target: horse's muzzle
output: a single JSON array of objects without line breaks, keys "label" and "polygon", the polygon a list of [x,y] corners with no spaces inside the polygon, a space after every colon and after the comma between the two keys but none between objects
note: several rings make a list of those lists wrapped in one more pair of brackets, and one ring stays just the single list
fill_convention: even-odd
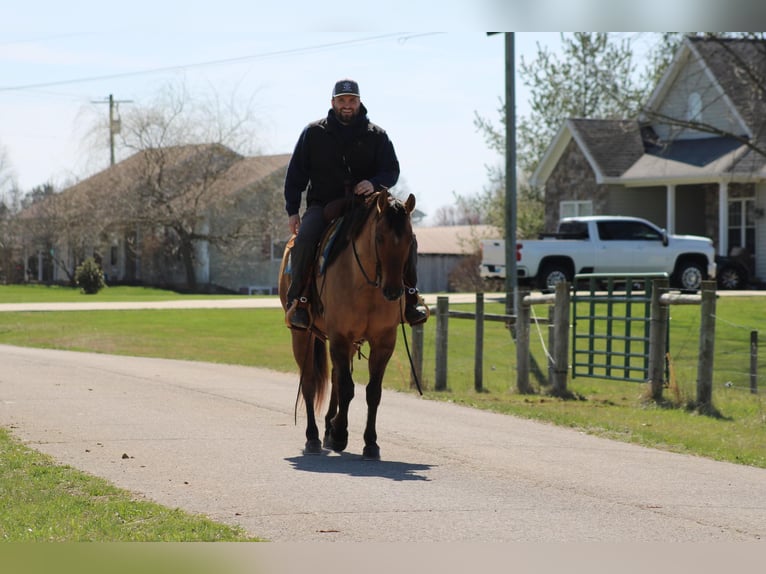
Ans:
[{"label": "horse's muzzle", "polygon": [[403,294],[405,290],[401,287],[384,287],[382,290],[385,298],[389,301],[394,301],[399,299]]}]

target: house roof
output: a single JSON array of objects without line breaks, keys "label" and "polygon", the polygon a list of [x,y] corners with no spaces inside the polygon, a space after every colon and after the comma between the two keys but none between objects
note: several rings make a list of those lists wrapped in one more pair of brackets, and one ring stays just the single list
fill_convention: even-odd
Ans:
[{"label": "house roof", "polygon": [[570,141],[574,139],[586,157],[595,174],[597,183],[602,183],[605,179],[618,177],[641,157],[644,151],[639,123],[634,120],[609,120],[580,118],[566,120],[551,144],[530,180],[533,186],[540,185],[548,178]]},{"label": "house roof", "polygon": [[[599,184],[614,182],[631,186],[654,181],[668,183],[707,181],[725,176],[744,179],[766,179],[766,157],[749,148],[746,141],[732,136],[750,137],[763,149],[766,145],[766,101],[763,95],[763,80],[766,76],[766,41],[756,40],[693,38],[686,39],[668,70],[654,91],[646,107],[652,109],[665,97],[672,86],[673,80],[693,57],[702,64],[715,89],[719,90],[731,113],[749,133],[660,142],[649,126],[640,124],[638,120],[567,119],[546,151],[530,181],[535,186],[544,185],[570,143],[573,139],[586,158]],[[754,82],[750,74],[754,72],[761,82]]]},{"label": "house roof", "polygon": [[[93,206],[103,205],[108,206],[118,198],[142,185],[150,173],[162,166],[168,180],[172,174],[193,172],[197,164],[205,164],[205,168],[197,167],[201,174],[210,175],[209,162],[219,162],[218,173],[214,182],[205,194],[205,200],[214,201],[227,195],[240,192],[282,169],[289,163],[290,154],[244,157],[219,144],[201,144],[142,150],[114,165],[85,179],[50,197],[45,201],[65,202],[69,205]],[[38,210],[44,209],[42,205],[34,204],[26,210],[26,217],[34,217]]]},{"label": "house roof", "polygon": [[762,129],[766,112],[766,103],[763,82],[766,77],[766,41],[754,39],[741,39],[729,38],[710,41],[704,38],[690,37],[685,40],[709,70],[739,113],[748,127],[751,136],[758,133],[759,127]]},{"label": "house roof", "polygon": [[287,167],[292,154],[279,154],[274,155],[246,157],[232,165],[229,169],[225,177],[220,179],[216,185],[221,187],[225,187],[229,192],[236,192],[245,189],[258,182]]},{"label": "house roof", "polygon": [[488,225],[464,225],[454,226],[416,227],[415,231],[418,247],[418,255],[468,255],[474,253],[479,247],[479,241],[483,239],[504,237],[502,231],[494,226]]}]

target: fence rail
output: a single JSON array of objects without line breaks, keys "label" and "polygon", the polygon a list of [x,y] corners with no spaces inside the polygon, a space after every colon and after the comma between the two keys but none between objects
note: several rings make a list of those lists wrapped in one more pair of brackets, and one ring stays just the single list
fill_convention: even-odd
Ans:
[{"label": "fence rail", "polygon": [[[449,310],[448,296],[437,297],[437,305],[430,310],[436,320],[435,347],[435,391],[447,390],[448,366],[448,333],[449,317],[475,320],[474,387],[478,392],[483,388],[484,321],[501,321],[515,333],[517,388],[520,393],[533,393],[529,380],[531,369],[530,336],[531,310],[534,305],[549,304],[550,319],[535,319],[550,325],[549,332],[548,378],[553,396],[566,396],[569,365],[570,310],[573,306],[570,284],[559,283],[554,294],[526,294],[521,297],[517,316],[484,313],[484,293],[476,293],[476,312]],[[715,281],[704,281],[699,295],[670,293],[667,278],[652,278],[648,338],[648,351],[640,352],[628,351],[630,356],[648,360],[648,376],[641,380],[650,383],[652,399],[660,401],[665,383],[669,310],[670,305],[700,305],[699,359],[697,369],[697,405],[711,405],[716,303]],[[414,387],[416,378],[422,380],[424,325],[416,325],[412,330],[414,372],[412,382]],[[757,332],[751,338],[751,392],[757,392],[757,379],[753,365],[757,365]],[[592,337],[617,339],[626,337],[594,333]],[[628,365],[619,367],[625,371],[644,369]],[[628,322],[639,318],[625,317]],[[593,354],[608,352],[594,350]],[[625,295],[619,295],[616,299],[624,299]]]}]

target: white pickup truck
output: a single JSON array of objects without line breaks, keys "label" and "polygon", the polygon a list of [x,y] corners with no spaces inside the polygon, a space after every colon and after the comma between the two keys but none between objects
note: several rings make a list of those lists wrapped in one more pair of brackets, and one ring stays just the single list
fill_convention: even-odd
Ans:
[{"label": "white pickup truck", "polygon": [[[641,218],[620,216],[586,216],[560,219],[557,233],[544,235],[539,240],[518,240],[515,252],[519,284],[530,284],[544,290],[550,290],[561,280],[572,281],[576,274],[594,273],[619,275],[632,274],[668,273],[672,285],[685,291],[697,291],[704,279],[715,277],[716,268],[714,247],[711,238],[682,235],[668,235],[665,230]],[[489,239],[482,241],[482,260],[479,274],[486,279],[505,277],[505,240]]]}]

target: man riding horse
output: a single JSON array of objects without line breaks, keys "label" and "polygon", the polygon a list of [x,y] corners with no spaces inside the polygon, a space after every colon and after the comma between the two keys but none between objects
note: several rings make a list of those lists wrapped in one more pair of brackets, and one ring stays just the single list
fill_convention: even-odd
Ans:
[{"label": "man riding horse", "polygon": [[[291,233],[296,234],[290,257],[291,282],[287,295],[288,322],[292,328],[305,329],[310,326],[308,309],[310,268],[315,258],[317,245],[328,224],[324,208],[332,201],[346,197],[367,196],[378,190],[393,187],[399,178],[399,163],[392,143],[383,129],[369,120],[365,106],[361,103],[358,84],[354,81],[346,79],[335,84],[327,117],[314,122],[305,127],[298,140],[287,170],[284,192]],[[427,321],[428,314],[420,309],[416,286],[417,280],[417,244],[413,241],[403,278],[405,289],[405,319],[411,326]],[[299,213],[303,191],[306,191],[306,208],[301,219]]]}]

